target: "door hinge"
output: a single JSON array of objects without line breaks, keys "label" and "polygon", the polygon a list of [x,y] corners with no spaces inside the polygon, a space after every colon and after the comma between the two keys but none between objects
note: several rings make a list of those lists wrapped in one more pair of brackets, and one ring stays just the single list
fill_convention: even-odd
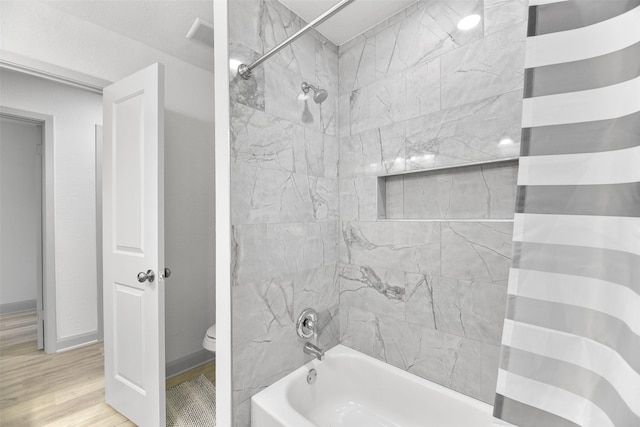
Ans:
[{"label": "door hinge", "polygon": [[41,155],[42,153],[42,144],[36,144],[36,154]]},{"label": "door hinge", "polygon": [[38,311],[37,314],[37,322],[40,322],[44,320],[44,312],[42,311]]}]

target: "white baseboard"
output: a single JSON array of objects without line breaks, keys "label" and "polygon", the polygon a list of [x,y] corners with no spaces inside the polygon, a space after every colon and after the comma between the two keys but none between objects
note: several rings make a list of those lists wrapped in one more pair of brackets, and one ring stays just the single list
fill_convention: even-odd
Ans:
[{"label": "white baseboard", "polygon": [[188,371],[211,361],[215,359],[215,354],[204,349],[186,356],[166,364],[166,377],[167,379]]},{"label": "white baseboard", "polygon": [[98,331],[92,331],[92,332],[81,334],[63,338],[57,340],[56,348],[58,353],[71,350],[89,345],[98,342]]}]

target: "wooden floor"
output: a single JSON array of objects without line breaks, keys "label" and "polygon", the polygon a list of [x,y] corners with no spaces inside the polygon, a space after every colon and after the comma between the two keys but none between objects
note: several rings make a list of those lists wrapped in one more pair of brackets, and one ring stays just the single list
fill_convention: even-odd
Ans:
[{"label": "wooden floor", "polygon": [[[0,425],[4,427],[13,426],[58,426],[62,427],[81,426],[136,426],[104,402],[104,378],[103,347],[102,342],[71,351],[50,355],[37,350],[35,312],[22,312],[12,314],[0,315]],[[203,373],[215,384],[215,366],[212,362],[199,368],[168,380],[167,387],[173,386]]]}]

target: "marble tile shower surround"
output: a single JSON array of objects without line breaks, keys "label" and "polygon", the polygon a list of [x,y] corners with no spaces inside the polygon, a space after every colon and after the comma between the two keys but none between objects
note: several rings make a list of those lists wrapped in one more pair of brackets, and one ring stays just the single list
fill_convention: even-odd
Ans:
[{"label": "marble tile shower surround", "polygon": [[[313,30],[255,70],[252,80],[235,78],[231,80],[232,222],[233,386],[234,426],[250,426],[250,397],[309,360],[293,333],[295,318],[304,307],[313,306],[320,314],[319,345],[328,348],[340,341],[392,364],[488,402],[494,394],[508,269],[511,253],[511,222],[377,221],[377,175],[511,157],[519,153],[526,4],[525,0],[422,0],[339,48]],[[304,22],[275,0],[234,0],[229,3],[230,57],[244,62],[251,61],[303,26]],[[329,98],[322,104],[297,99],[304,80],[328,90]],[[458,18],[473,11],[483,16],[483,24],[466,34],[455,28]],[[513,145],[497,145],[503,138],[512,138]]]},{"label": "marble tile shower surround", "polygon": [[[395,123],[357,133],[346,131],[340,135],[340,153],[339,174],[341,180],[359,177],[385,175],[404,171],[419,170],[443,166],[518,157],[519,153],[522,89],[497,95],[457,107],[449,108]],[[515,143],[501,145],[496,142],[508,137]]]},{"label": "marble tile shower surround", "polygon": [[[254,77],[248,80],[235,76],[230,85],[232,103],[242,104],[271,115],[329,135],[336,135],[338,79],[337,47],[316,31],[312,30],[288,46],[253,71]],[[229,3],[229,22],[230,58],[248,63],[257,58],[300,29],[307,23],[275,0],[234,0]],[[332,96],[321,104],[317,104],[311,99],[304,101],[298,100],[303,80],[327,90]]]},{"label": "marble tile shower surround", "polygon": [[[527,2],[523,0],[447,1],[423,0],[339,48],[339,200],[341,228],[339,269],[340,339],[343,344],[461,392],[491,403],[494,397],[512,246],[512,221],[503,220],[482,221],[486,218],[509,218],[513,215],[516,168],[455,168],[424,181],[411,175],[386,177],[387,188],[378,188],[378,177],[438,167],[519,157]],[[456,29],[457,20],[471,12],[482,15],[481,25],[467,33]],[[387,199],[388,220],[379,221],[378,199]]]},{"label": "marble tile shower surround", "polygon": [[[313,307],[318,311],[320,332],[315,343],[327,349],[339,342],[338,252],[339,218],[338,144],[337,127],[338,61],[337,48],[315,31],[311,31],[256,69],[248,81],[235,76],[230,83],[231,123],[232,305],[232,333],[234,370],[232,374],[234,426],[248,427],[250,423],[250,397],[308,361],[310,357],[302,352],[303,341],[297,338],[294,327],[297,316],[304,308]],[[306,23],[275,0],[234,0],[229,3],[230,58],[249,63],[302,27]],[[303,80],[328,90],[330,96],[323,104],[298,99]]]}]

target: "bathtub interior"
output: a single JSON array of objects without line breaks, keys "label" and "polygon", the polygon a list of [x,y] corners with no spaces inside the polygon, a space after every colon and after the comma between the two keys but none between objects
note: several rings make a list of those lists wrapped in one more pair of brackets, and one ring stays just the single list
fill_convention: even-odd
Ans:
[{"label": "bathtub interior", "polygon": [[[505,426],[510,425],[494,419],[491,414],[491,406],[396,368],[339,344],[328,352],[324,362],[315,360],[300,368],[256,396],[254,400],[265,412],[276,411],[280,424],[273,425],[299,427],[297,423],[289,423],[287,413],[298,420],[305,420],[309,426],[328,427],[464,427]],[[309,369],[317,369],[316,383],[308,384],[306,378]],[[260,398],[263,394],[269,396],[269,404]]]}]

